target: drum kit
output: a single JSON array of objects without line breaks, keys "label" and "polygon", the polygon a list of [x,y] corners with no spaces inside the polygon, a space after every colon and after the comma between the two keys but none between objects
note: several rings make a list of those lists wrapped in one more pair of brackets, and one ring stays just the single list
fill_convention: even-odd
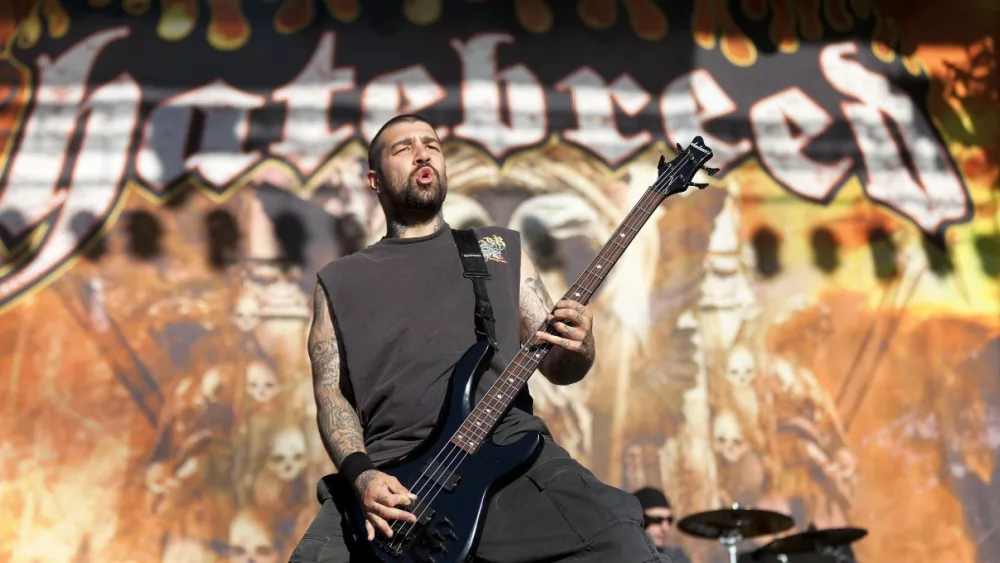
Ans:
[{"label": "drum kit", "polygon": [[730,563],[745,562],[772,563],[841,562],[854,562],[854,557],[844,548],[868,535],[867,530],[859,528],[838,528],[818,530],[813,525],[805,532],[782,537],[754,550],[738,553],[737,546],[743,540],[757,537],[774,535],[790,530],[795,524],[791,517],[777,512],[742,507],[733,503],[732,508],[701,512],[689,515],[679,521],[676,526],[681,532],[694,537],[718,541],[728,554]]}]

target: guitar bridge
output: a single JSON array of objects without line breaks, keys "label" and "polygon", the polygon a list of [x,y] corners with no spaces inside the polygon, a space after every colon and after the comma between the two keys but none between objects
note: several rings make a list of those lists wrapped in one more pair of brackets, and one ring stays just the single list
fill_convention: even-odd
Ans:
[{"label": "guitar bridge", "polygon": [[415,524],[404,523],[396,533],[390,538],[380,534],[376,535],[375,543],[387,553],[399,558],[413,547],[417,547],[424,543],[428,543],[431,538],[427,538],[427,526],[435,515],[435,511],[429,509],[426,514],[420,517]]},{"label": "guitar bridge", "polygon": [[377,537],[376,542],[377,546],[392,557],[401,558],[405,556],[412,561],[426,563],[438,563],[442,558],[449,559],[449,547],[460,538],[455,532],[453,522],[448,518],[435,518],[435,511],[429,510],[427,514],[422,517],[412,526],[406,525],[401,528],[402,536],[398,533],[393,538]]}]

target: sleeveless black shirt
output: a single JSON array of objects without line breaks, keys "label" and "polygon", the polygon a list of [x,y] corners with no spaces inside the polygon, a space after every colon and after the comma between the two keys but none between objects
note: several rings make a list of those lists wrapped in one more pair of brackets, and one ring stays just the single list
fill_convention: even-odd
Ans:
[{"label": "sleeveless black shirt", "polygon": [[[448,224],[429,236],[402,239],[386,238],[356,253],[333,261],[317,274],[329,300],[347,370],[341,377],[341,391],[355,408],[364,431],[365,445],[370,457],[377,464],[402,456],[428,436],[440,414],[452,369],[475,340],[475,299],[471,280],[467,279]],[[485,283],[494,312],[499,348],[488,371],[483,376],[476,392],[479,401],[520,349],[519,329],[520,233],[494,226],[473,229],[486,258],[490,279]],[[529,429],[549,433],[541,420],[532,415],[532,400],[526,387],[518,396],[510,413],[499,424],[494,438],[502,444]]]}]

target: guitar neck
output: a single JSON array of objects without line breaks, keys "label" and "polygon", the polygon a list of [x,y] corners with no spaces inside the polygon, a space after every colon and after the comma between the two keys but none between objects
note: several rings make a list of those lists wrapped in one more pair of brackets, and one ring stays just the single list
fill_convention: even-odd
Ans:
[{"label": "guitar neck", "polygon": [[[474,453],[509,409],[514,399],[522,389],[553,345],[532,334],[502,374],[470,414],[451,440],[453,444],[469,453]],[[660,203],[665,199],[665,195],[650,188],[640,199],[586,269],[561,299],[573,300],[582,304],[587,304]],[[535,331],[557,334],[557,330],[545,320]]]}]

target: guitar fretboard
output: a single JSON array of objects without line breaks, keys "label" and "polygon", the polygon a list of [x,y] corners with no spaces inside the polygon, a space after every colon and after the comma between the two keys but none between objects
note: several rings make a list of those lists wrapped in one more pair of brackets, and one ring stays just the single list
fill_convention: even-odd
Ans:
[{"label": "guitar fretboard", "polygon": [[[523,346],[506,369],[473,410],[452,438],[451,443],[470,454],[474,453],[509,409],[514,399],[534,373],[552,345],[533,334]],[[586,305],[660,203],[665,199],[665,195],[650,189],[640,199],[586,269],[561,299],[570,299]],[[546,320],[536,331],[559,334]]]}]

